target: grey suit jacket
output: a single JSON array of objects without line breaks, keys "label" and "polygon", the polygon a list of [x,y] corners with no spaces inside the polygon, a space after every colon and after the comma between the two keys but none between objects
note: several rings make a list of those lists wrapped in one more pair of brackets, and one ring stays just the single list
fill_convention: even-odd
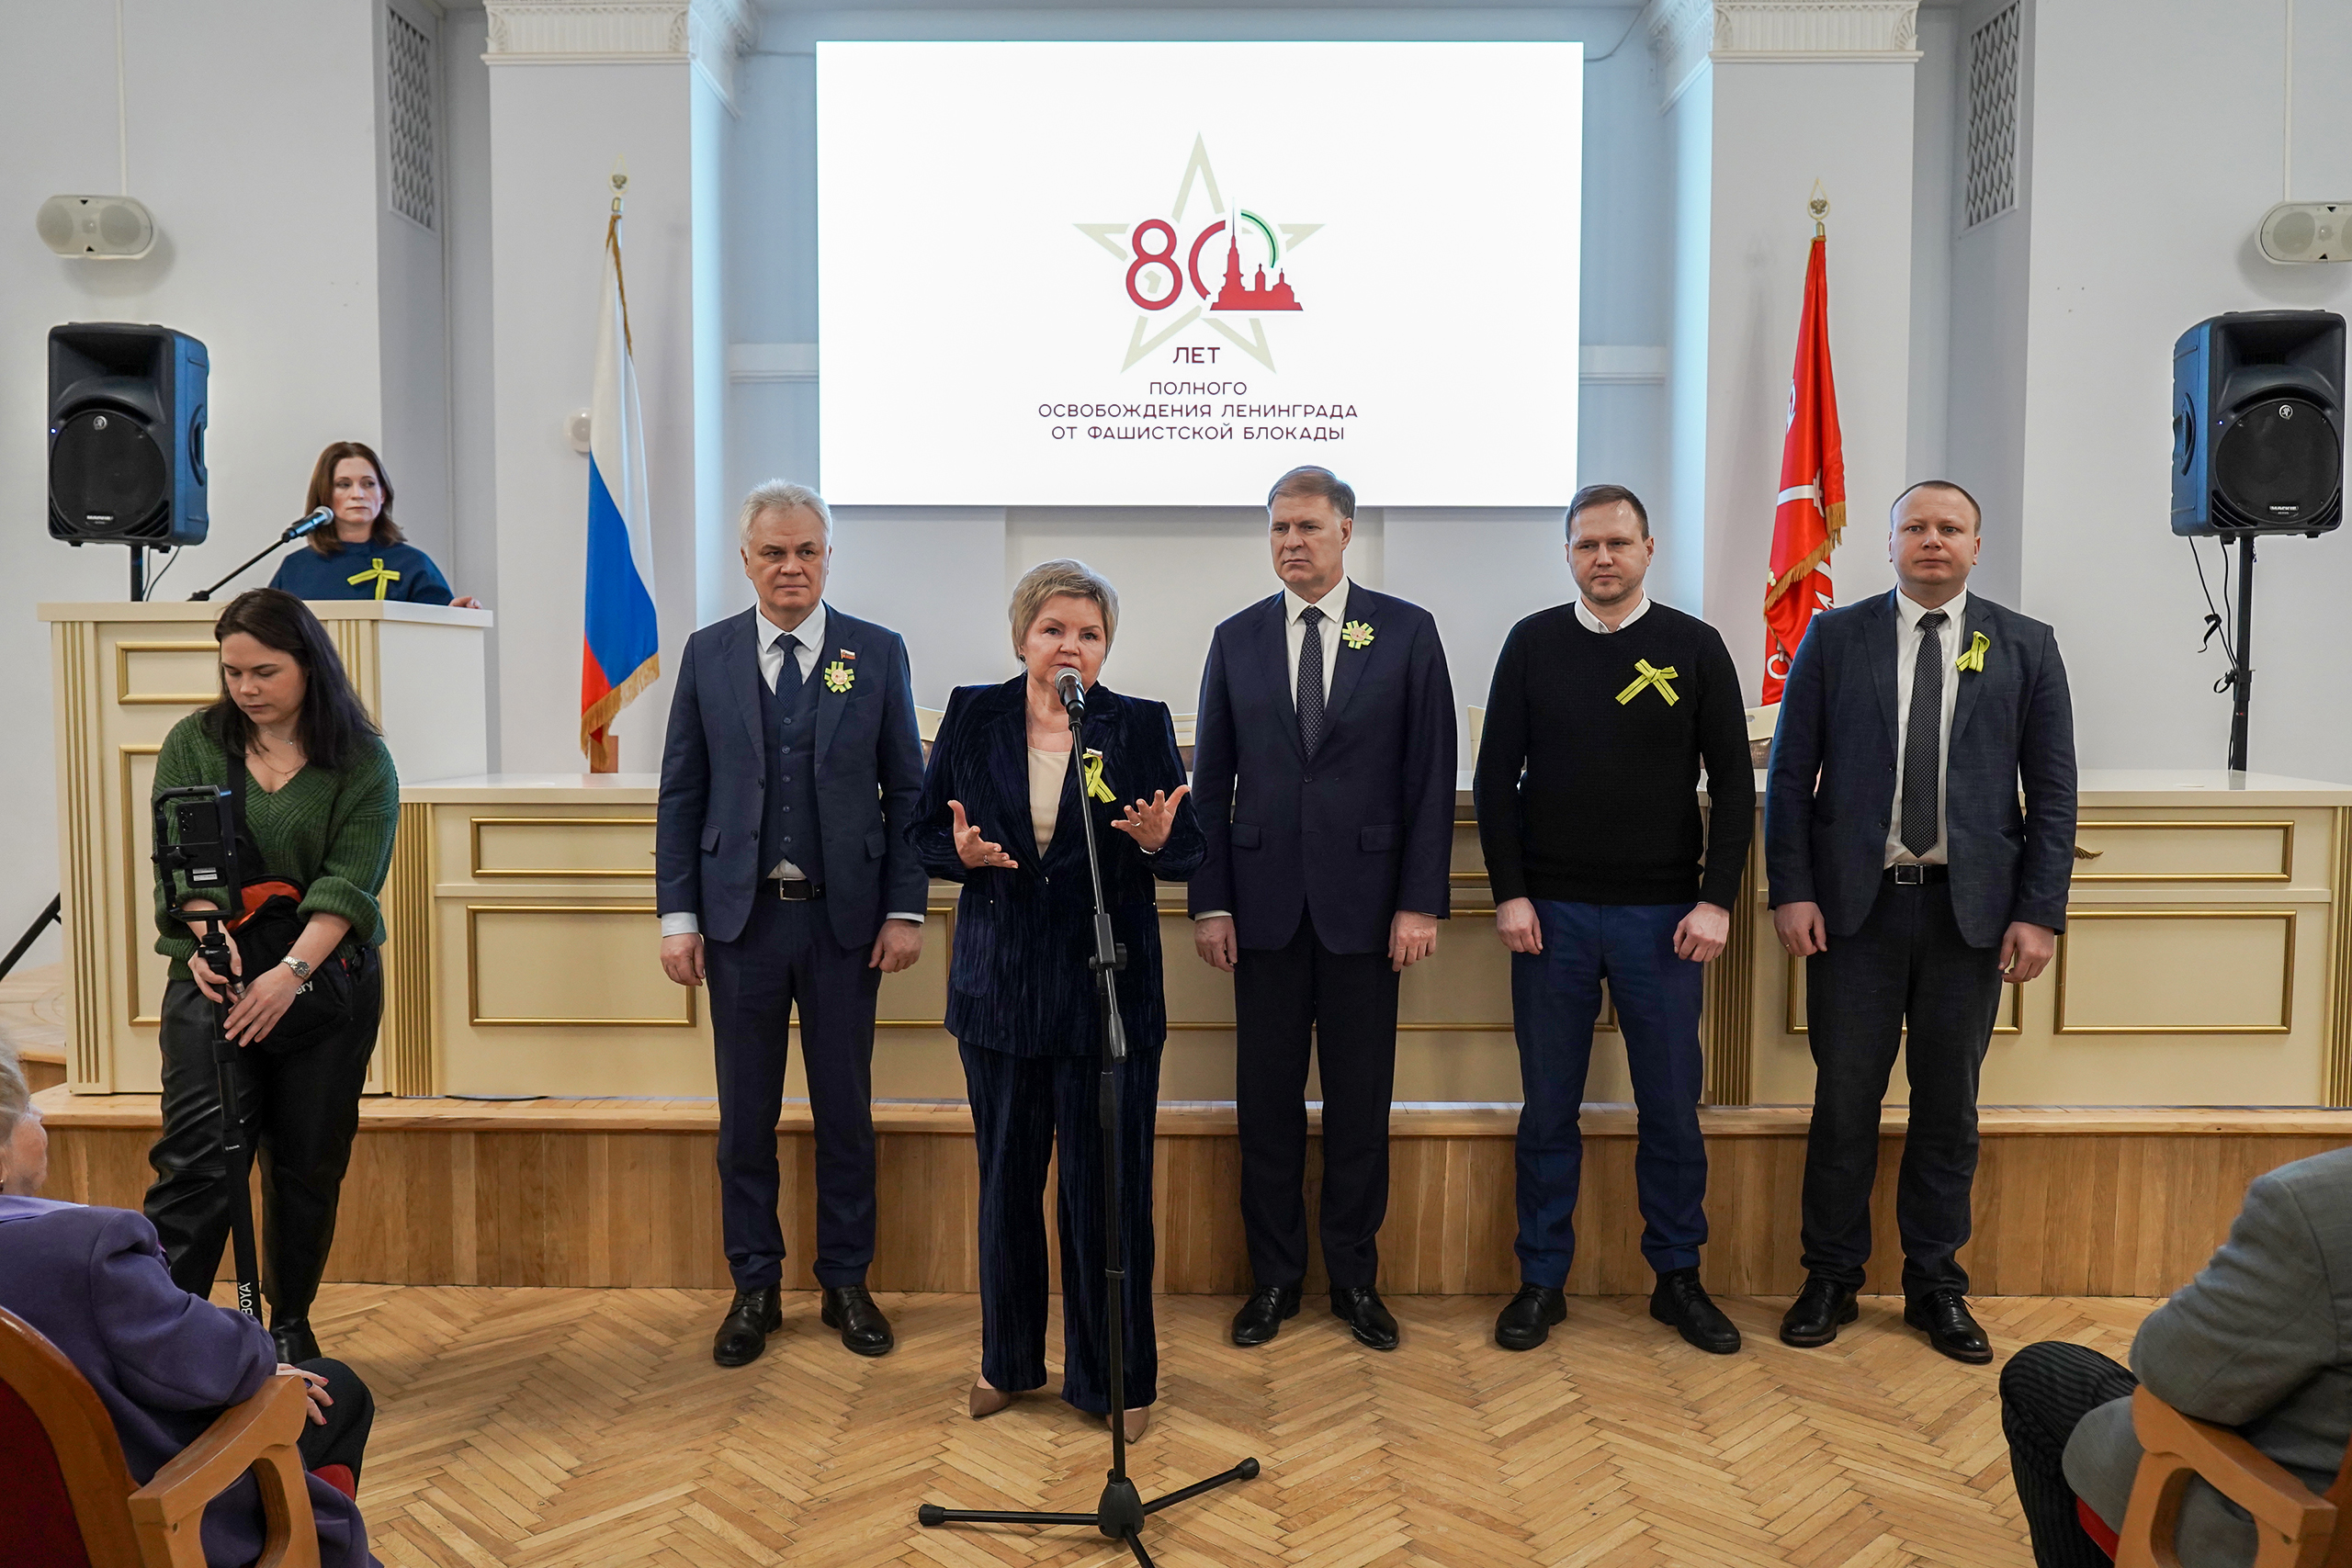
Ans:
[{"label": "grey suit jacket", "polygon": [[[1958,682],[1946,762],[1945,807],[1951,904],[1962,937],[1973,947],[1996,947],[2013,920],[2063,931],[2073,863],[2077,781],[2068,684],[2051,626],[1972,593],[1952,649],[1955,660],[1980,632],[1987,637],[1983,671],[1948,671]],[[1785,685],[1770,764],[1765,816],[1766,856],[1770,905],[1815,901],[1833,939],[1859,931],[1880,894],[1897,766],[1897,615],[1891,592],[1815,617],[1800,647]]]},{"label": "grey suit jacket", "polygon": [[[2333,1484],[2352,1435],[2352,1149],[2342,1149],[2286,1165],[2254,1182],[2227,1240],[2199,1275],[2143,1323],[2131,1352],[2132,1371],[2152,1393],[2192,1417],[2236,1428],[2256,1447],[2320,1493]],[[2120,1526],[2142,1450],[2132,1432],[2128,1397],[2096,1408],[2076,1427],[2064,1455],[2068,1483],[2112,1527]],[[2245,1564],[2253,1561],[2256,1536],[2249,1517],[2199,1481],[2184,1498],[2177,1545],[2187,1564]]]}]

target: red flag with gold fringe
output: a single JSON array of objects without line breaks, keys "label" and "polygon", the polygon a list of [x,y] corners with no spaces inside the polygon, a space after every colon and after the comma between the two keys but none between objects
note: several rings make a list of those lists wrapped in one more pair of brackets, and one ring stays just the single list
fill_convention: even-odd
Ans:
[{"label": "red flag with gold fringe", "polygon": [[1766,706],[1779,703],[1792,660],[1815,613],[1835,606],[1834,590],[1826,568],[1845,523],[1845,479],[1827,326],[1826,242],[1818,224],[1810,252],[1793,371],[1763,615],[1767,629],[1767,662],[1760,700]]}]

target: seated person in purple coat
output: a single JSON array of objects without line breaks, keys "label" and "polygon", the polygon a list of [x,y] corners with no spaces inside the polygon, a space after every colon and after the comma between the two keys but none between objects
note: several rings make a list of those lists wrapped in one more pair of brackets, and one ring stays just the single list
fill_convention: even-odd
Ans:
[{"label": "seated person in purple coat", "polygon": [[[229,1407],[254,1396],[274,1373],[298,1371],[308,1381],[311,1420],[300,1443],[323,1568],[375,1568],[354,1495],[374,1406],[367,1389],[348,1368],[329,1359],[282,1367],[267,1333],[252,1319],[179,1290],[170,1280],[154,1228],[139,1213],[43,1200],[35,1196],[46,1176],[47,1140],[14,1049],[0,1043],[0,1303],[52,1341],[94,1387],[115,1424],[133,1482],[143,1485]],[[213,1501],[204,1516],[201,1536],[206,1560],[214,1568],[242,1568],[260,1556],[266,1524],[257,1483],[247,1474]]]}]

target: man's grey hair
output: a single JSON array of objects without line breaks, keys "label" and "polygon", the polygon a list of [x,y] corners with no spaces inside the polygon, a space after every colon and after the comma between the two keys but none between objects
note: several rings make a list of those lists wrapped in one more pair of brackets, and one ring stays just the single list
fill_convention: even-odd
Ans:
[{"label": "man's grey hair", "polygon": [[828,503],[819,492],[808,487],[791,481],[772,479],[754,487],[745,497],[739,513],[739,541],[747,547],[753,529],[762,514],[771,511],[787,512],[803,506],[812,511],[821,522],[827,546],[832,543],[833,521]]},{"label": "man's grey hair", "polygon": [[17,1124],[28,1111],[30,1094],[16,1046],[0,1041],[0,1143],[6,1143],[13,1134]]}]

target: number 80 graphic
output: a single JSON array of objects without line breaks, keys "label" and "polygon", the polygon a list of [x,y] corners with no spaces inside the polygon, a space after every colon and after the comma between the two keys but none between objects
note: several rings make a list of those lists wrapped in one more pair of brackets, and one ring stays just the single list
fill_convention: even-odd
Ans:
[{"label": "number 80 graphic", "polygon": [[[1192,243],[1181,267],[1178,262],[1179,237],[1173,226],[1164,220],[1149,219],[1138,223],[1130,235],[1132,261],[1125,276],[1126,293],[1138,308],[1152,312],[1170,307],[1182,297],[1188,278],[1194,291],[1204,299],[1211,294],[1199,270],[1202,252],[1211,239],[1227,230],[1227,221],[1221,219],[1203,229]],[[1147,268],[1163,268],[1171,279],[1167,294],[1156,299],[1147,296],[1141,286]],[[1244,212],[1240,215],[1259,230],[1266,241],[1270,266],[1279,257],[1271,229],[1253,214]],[[1147,247],[1147,238],[1156,241],[1156,246]]]}]

